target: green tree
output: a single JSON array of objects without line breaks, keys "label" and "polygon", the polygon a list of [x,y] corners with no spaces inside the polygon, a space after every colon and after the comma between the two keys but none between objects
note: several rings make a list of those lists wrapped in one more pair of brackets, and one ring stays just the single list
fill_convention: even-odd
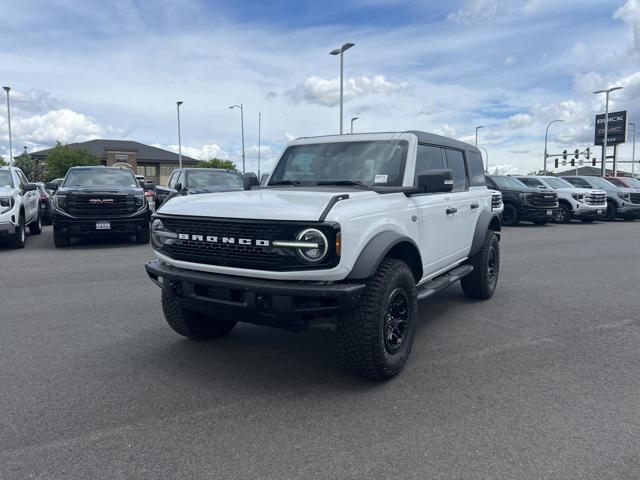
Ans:
[{"label": "green tree", "polygon": [[220,168],[232,170],[237,170],[236,165],[230,160],[225,160],[213,157],[207,160],[199,161],[195,167],[202,168]]},{"label": "green tree", "polygon": [[556,173],[555,173],[551,171],[545,171],[544,169],[540,169],[536,171],[531,171],[527,174],[529,175],[544,176],[556,176]]},{"label": "green tree", "polygon": [[89,166],[100,165],[101,161],[99,157],[88,150],[84,149],[73,149],[66,145],[64,145],[59,142],[56,145],[47,156],[45,171],[45,179],[49,181],[60,177],[64,177],[70,168],[76,166]]},{"label": "green tree", "polygon": [[0,156],[0,167],[4,166],[8,166],[8,163],[5,161],[3,156],[1,154]]},{"label": "green tree", "polygon": [[43,169],[39,162],[26,153],[22,153],[14,159],[14,167],[20,168],[30,182],[39,182],[43,180]]}]

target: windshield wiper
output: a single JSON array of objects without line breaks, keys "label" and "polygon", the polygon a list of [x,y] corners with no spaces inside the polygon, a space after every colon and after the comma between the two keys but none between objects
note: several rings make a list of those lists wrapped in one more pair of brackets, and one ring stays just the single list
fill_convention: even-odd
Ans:
[{"label": "windshield wiper", "polygon": [[360,181],[346,180],[339,180],[335,181],[322,181],[317,183],[317,185],[326,185],[347,186],[355,186],[366,187],[370,186],[366,183]]},{"label": "windshield wiper", "polygon": [[290,180],[282,180],[278,181],[274,181],[269,183],[268,186],[281,185],[290,185],[297,186],[301,185],[302,181]]}]

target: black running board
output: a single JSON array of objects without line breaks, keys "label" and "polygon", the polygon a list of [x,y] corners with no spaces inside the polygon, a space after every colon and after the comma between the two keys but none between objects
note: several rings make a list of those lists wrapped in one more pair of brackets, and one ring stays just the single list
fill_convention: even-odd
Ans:
[{"label": "black running board", "polygon": [[417,298],[420,300],[424,299],[448,287],[457,281],[469,274],[474,270],[472,265],[465,264],[457,267],[444,274],[426,282],[418,287]]}]

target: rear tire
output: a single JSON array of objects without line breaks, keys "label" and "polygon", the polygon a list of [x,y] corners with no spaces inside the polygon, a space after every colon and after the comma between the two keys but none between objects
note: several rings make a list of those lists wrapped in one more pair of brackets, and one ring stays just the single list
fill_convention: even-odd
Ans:
[{"label": "rear tire", "polygon": [[54,243],[55,247],[60,248],[68,247],[70,244],[70,238],[66,236],[54,231]]},{"label": "rear tire", "polygon": [[516,206],[510,203],[505,203],[503,212],[502,217],[502,224],[506,226],[516,226],[519,222],[519,215]]},{"label": "rear tire", "polygon": [[193,340],[206,341],[222,337],[228,334],[235,326],[237,322],[228,320],[220,320],[195,311],[186,310],[179,305],[173,298],[164,291],[162,291],[161,303],[165,318],[170,327],[177,333],[185,337]]},{"label": "rear tire", "polygon": [[415,278],[406,263],[399,260],[387,258],[382,263],[374,275],[368,282],[363,294],[354,310],[338,314],[337,335],[340,359],[344,367],[357,375],[374,380],[385,380],[394,376],[403,368],[409,357],[415,336],[417,320],[417,295]]},{"label": "rear tire", "polygon": [[472,272],[461,279],[461,286],[465,295],[470,298],[485,300],[490,298],[495,291],[498,281],[500,266],[500,251],[498,238],[494,231],[488,231],[483,245],[480,251],[471,258],[469,262],[474,268]]},{"label": "rear tire", "polygon": [[29,225],[29,230],[31,235],[39,235],[42,231],[42,222],[41,215],[39,207],[38,210],[37,219]]},{"label": "rear tire", "polygon": [[25,244],[26,237],[25,226],[25,222],[24,215],[20,213],[18,223],[18,231],[13,235],[9,241],[9,244],[11,248],[19,249],[24,248]]}]

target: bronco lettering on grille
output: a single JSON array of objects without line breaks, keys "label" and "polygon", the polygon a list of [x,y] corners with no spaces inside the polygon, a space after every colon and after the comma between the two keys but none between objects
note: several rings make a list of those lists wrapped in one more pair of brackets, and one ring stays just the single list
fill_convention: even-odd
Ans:
[{"label": "bronco lettering on grille", "polygon": [[198,241],[208,243],[236,244],[240,245],[251,246],[253,245],[266,247],[271,245],[270,240],[240,238],[230,237],[224,237],[206,235],[179,233],[177,237],[181,240],[187,240]]}]

